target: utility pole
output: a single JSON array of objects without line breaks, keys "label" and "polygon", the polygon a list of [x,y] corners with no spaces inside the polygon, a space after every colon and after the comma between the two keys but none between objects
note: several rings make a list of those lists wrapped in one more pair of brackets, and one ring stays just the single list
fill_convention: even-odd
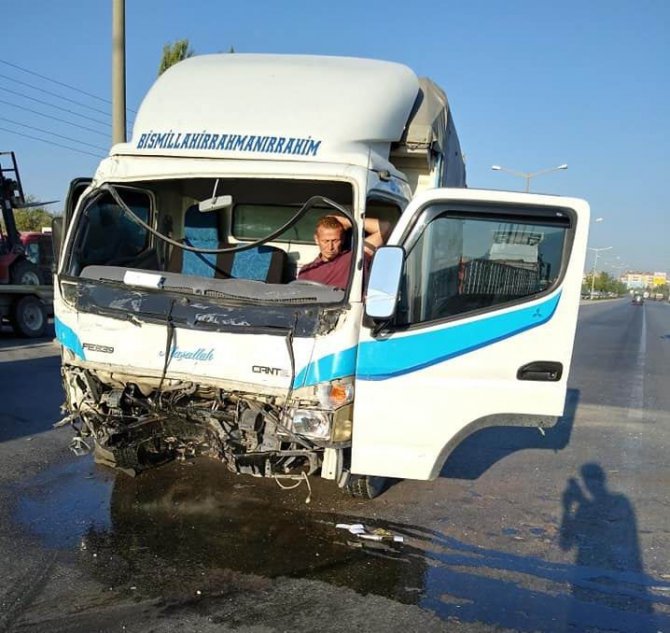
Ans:
[{"label": "utility pole", "polygon": [[126,99],[125,70],[125,0],[112,0],[113,4],[112,29],[112,144],[126,142]]}]

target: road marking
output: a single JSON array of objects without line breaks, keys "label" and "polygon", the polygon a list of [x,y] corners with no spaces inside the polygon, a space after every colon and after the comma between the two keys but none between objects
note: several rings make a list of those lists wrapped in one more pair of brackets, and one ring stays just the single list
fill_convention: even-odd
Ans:
[{"label": "road marking", "polygon": [[642,324],[640,342],[635,364],[634,373],[631,381],[632,387],[630,402],[630,407],[628,411],[628,418],[633,419],[641,419],[644,415],[644,379],[646,348],[646,310],[642,305]]}]

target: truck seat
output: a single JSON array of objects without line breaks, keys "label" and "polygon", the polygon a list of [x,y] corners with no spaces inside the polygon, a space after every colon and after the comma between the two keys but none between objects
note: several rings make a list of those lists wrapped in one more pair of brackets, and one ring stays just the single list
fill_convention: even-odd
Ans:
[{"label": "truck seat", "polygon": [[222,254],[217,264],[219,268],[232,278],[264,281],[268,283],[283,283],[285,279],[285,272],[287,268],[288,257],[285,251],[274,246],[262,245],[247,250]]},{"label": "truck seat", "polygon": [[[219,242],[218,233],[218,221],[217,214],[212,212],[200,212],[197,205],[193,205],[186,210],[184,220],[184,236],[181,242],[189,246],[212,249],[223,247]],[[221,255],[191,252],[177,247],[173,247],[168,266],[168,271],[207,278],[224,277],[219,266]]]},{"label": "truck seat", "polygon": [[[194,253],[174,246],[168,266],[168,271],[208,278],[232,278],[256,280],[272,283],[284,283],[286,275],[288,256],[282,249],[272,246],[263,245],[243,251],[216,254]],[[196,247],[214,249],[233,246],[219,241],[217,213],[204,213],[199,211],[197,204],[186,209],[184,223],[184,236],[182,243]]]}]

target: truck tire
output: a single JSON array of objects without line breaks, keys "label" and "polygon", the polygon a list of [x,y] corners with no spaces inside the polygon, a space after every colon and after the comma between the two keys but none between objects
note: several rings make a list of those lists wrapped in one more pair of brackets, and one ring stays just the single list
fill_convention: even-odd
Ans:
[{"label": "truck tire", "polygon": [[45,306],[37,297],[30,295],[26,295],[17,300],[13,306],[10,321],[13,328],[16,334],[28,338],[38,338],[44,336],[47,326],[47,314]]},{"label": "truck tire", "polygon": [[12,284],[23,285],[40,285],[41,281],[40,271],[38,267],[28,260],[20,260],[13,265],[10,269],[10,281]]},{"label": "truck tire", "polygon": [[350,475],[347,483],[345,487],[346,491],[354,498],[373,499],[380,495],[385,489],[388,482],[386,478],[367,475]]}]

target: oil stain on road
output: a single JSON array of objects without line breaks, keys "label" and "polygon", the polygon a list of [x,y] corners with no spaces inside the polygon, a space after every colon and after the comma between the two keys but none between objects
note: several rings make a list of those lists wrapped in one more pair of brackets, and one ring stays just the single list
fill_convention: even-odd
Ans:
[{"label": "oil stain on road", "polygon": [[[416,605],[437,615],[446,623],[460,622],[516,631],[606,630],[628,632],[670,630],[670,600],[666,598],[670,586],[644,575],[581,567],[482,547],[447,536],[444,531],[358,517],[345,511],[352,506],[334,496],[319,504],[304,504],[304,490],[281,494],[271,481],[232,476],[221,464],[206,459],[186,464],[173,463],[134,478],[100,469],[89,458],[63,464],[42,474],[21,488],[16,518],[50,548],[73,551],[82,570],[123,597],[140,601],[159,597],[179,605],[209,597],[220,597],[242,592],[263,592],[283,578],[318,580],[332,586],[353,589],[357,594],[382,596],[407,605]],[[364,541],[334,525],[359,521],[404,537],[403,543]],[[632,603],[642,597],[653,607],[644,611],[624,607],[619,588],[625,586]],[[582,585],[600,598],[595,602],[580,598],[574,587]]]}]

